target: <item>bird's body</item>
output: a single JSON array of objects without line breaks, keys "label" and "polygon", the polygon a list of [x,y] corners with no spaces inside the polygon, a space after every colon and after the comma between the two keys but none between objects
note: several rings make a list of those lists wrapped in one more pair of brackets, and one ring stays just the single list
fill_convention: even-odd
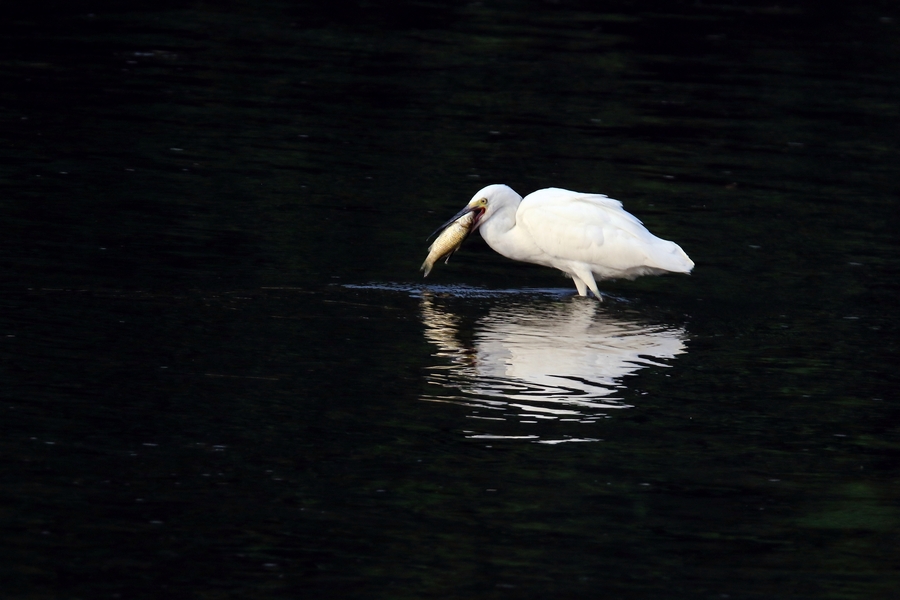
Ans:
[{"label": "bird's body", "polygon": [[623,209],[620,202],[600,194],[582,193],[556,188],[538,190],[523,198],[507,185],[489,185],[479,191],[460,214],[476,213],[473,227],[478,229],[490,248],[511,259],[552,267],[560,270],[572,277],[580,295],[586,296],[588,288],[600,299],[595,279],[635,278],[642,275],[669,273],[689,273],[695,264],[677,244],[656,237],[645,228],[638,219]]}]

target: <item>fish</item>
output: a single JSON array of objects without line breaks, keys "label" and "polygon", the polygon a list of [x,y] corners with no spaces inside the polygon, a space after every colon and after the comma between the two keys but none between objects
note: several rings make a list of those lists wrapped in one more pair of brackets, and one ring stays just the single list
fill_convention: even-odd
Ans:
[{"label": "fish", "polygon": [[445,263],[449,262],[450,257],[462,244],[468,236],[475,221],[475,213],[469,212],[448,224],[429,248],[429,252],[420,270],[424,272],[424,277],[428,276],[434,264],[442,258],[446,257]]}]

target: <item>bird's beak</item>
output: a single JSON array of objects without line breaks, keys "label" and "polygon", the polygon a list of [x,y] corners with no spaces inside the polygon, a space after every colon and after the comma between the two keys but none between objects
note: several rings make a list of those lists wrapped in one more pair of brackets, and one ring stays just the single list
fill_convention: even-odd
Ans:
[{"label": "bird's beak", "polygon": [[483,207],[468,205],[460,211],[437,229],[428,237],[426,241],[429,241],[457,220],[471,212],[476,212],[469,233],[474,232],[480,224],[480,221],[485,211]]}]

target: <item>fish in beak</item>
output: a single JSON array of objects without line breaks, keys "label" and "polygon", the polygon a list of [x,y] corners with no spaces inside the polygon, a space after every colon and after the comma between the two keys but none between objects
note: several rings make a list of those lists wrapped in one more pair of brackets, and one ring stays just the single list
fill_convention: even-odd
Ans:
[{"label": "fish in beak", "polygon": [[435,262],[446,256],[445,263],[449,261],[450,256],[459,248],[471,232],[475,230],[480,225],[480,221],[485,211],[484,207],[470,204],[436,230],[428,239],[440,234],[429,248],[429,252],[425,261],[420,268],[427,278]]}]

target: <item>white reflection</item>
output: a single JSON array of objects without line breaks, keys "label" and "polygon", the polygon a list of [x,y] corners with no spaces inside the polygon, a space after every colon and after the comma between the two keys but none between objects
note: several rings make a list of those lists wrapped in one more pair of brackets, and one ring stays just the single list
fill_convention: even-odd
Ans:
[{"label": "white reflection", "polygon": [[468,416],[489,428],[491,420],[506,422],[504,434],[470,432],[468,437],[480,439],[523,439],[543,443],[555,443],[597,440],[577,435],[540,436],[530,431],[509,431],[508,423],[531,425],[549,421],[591,423],[607,417],[609,412],[631,407],[615,396],[617,391],[625,388],[624,378],[647,366],[666,367],[665,361],[685,352],[684,328],[649,324],[612,315],[597,302],[574,298],[552,302],[500,305],[476,322],[468,343],[462,342],[459,318],[426,294],[420,302],[426,338],[438,348],[434,356],[444,359],[429,370],[428,382],[443,387],[449,393],[424,396],[424,400],[460,404],[473,408]]}]

